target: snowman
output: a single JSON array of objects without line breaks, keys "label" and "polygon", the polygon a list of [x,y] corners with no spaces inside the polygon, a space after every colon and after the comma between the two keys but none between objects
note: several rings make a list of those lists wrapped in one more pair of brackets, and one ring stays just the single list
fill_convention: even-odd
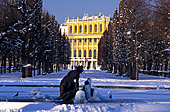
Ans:
[{"label": "snowman", "polygon": [[76,92],[76,94],[74,99],[74,103],[79,103],[94,102],[107,101],[112,99],[112,96],[110,91],[109,91],[107,96],[105,96],[101,95],[97,88],[91,86],[91,82],[92,82],[91,78],[88,78],[84,83],[83,89]]}]

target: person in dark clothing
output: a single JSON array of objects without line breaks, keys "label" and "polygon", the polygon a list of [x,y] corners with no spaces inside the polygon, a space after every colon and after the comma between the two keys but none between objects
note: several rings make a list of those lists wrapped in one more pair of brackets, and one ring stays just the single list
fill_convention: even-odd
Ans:
[{"label": "person in dark clothing", "polygon": [[76,93],[79,89],[79,81],[80,73],[84,72],[83,71],[83,66],[79,66],[75,69],[77,70],[73,70],[68,73],[61,81],[60,86],[60,96],[56,99],[59,100],[63,99],[64,102],[69,102],[74,98]]}]

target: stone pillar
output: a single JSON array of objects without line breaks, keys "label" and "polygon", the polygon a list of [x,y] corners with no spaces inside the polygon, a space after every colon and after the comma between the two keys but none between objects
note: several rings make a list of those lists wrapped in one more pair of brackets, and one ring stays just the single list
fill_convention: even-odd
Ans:
[{"label": "stone pillar", "polygon": [[88,61],[85,61],[85,64],[86,68],[85,66],[86,70],[88,66]]},{"label": "stone pillar", "polygon": [[84,24],[82,24],[82,34],[84,34]]},{"label": "stone pillar", "polygon": [[89,57],[89,39],[87,38],[86,37],[87,41],[86,39],[87,43],[87,48],[86,53],[86,57]]},{"label": "stone pillar", "polygon": [[94,38],[92,38],[92,59],[94,59]]},{"label": "stone pillar", "polygon": [[97,23],[97,35],[99,32],[99,23]]},{"label": "stone pillar", "polygon": [[75,25],[73,23],[72,28],[72,34],[75,34]]},{"label": "stone pillar", "polygon": [[94,23],[92,23],[92,35],[94,32]]},{"label": "stone pillar", "polygon": [[93,61],[91,61],[90,68],[91,69],[93,69]]},{"label": "stone pillar", "polygon": [[73,47],[74,41],[72,37],[71,40],[72,38],[71,47],[71,57],[74,57],[74,51]]},{"label": "stone pillar", "polygon": [[77,34],[79,34],[79,24],[76,24],[77,28]]},{"label": "stone pillar", "polygon": [[97,69],[98,68],[97,65],[97,60],[95,63],[95,68]]},{"label": "stone pillar", "polygon": [[89,22],[87,25],[87,33],[88,35],[90,30],[89,29]]},{"label": "stone pillar", "polygon": [[85,39],[81,38],[81,57],[84,57],[84,40]]}]

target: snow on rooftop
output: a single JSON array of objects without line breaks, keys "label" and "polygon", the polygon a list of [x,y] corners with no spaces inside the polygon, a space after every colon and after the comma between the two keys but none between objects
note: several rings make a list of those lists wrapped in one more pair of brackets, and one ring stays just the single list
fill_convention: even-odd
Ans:
[{"label": "snow on rooftop", "polygon": [[74,16],[73,19],[69,19],[71,18],[69,16],[67,21],[65,18],[66,23],[67,22],[71,22],[84,21],[99,21],[104,20],[105,17],[107,21],[108,19],[110,22],[111,17],[110,19],[110,14],[109,17],[104,15],[103,13],[103,16],[100,12],[98,16],[91,15],[93,16],[88,16],[88,14],[84,14],[83,18],[81,20],[78,16],[77,18],[77,20]]}]

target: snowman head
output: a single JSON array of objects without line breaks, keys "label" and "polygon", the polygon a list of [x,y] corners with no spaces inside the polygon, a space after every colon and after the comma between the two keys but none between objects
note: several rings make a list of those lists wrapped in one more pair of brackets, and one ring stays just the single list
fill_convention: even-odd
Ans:
[{"label": "snowman head", "polygon": [[84,85],[87,86],[87,85],[91,87],[91,78],[89,78],[85,81]]}]

